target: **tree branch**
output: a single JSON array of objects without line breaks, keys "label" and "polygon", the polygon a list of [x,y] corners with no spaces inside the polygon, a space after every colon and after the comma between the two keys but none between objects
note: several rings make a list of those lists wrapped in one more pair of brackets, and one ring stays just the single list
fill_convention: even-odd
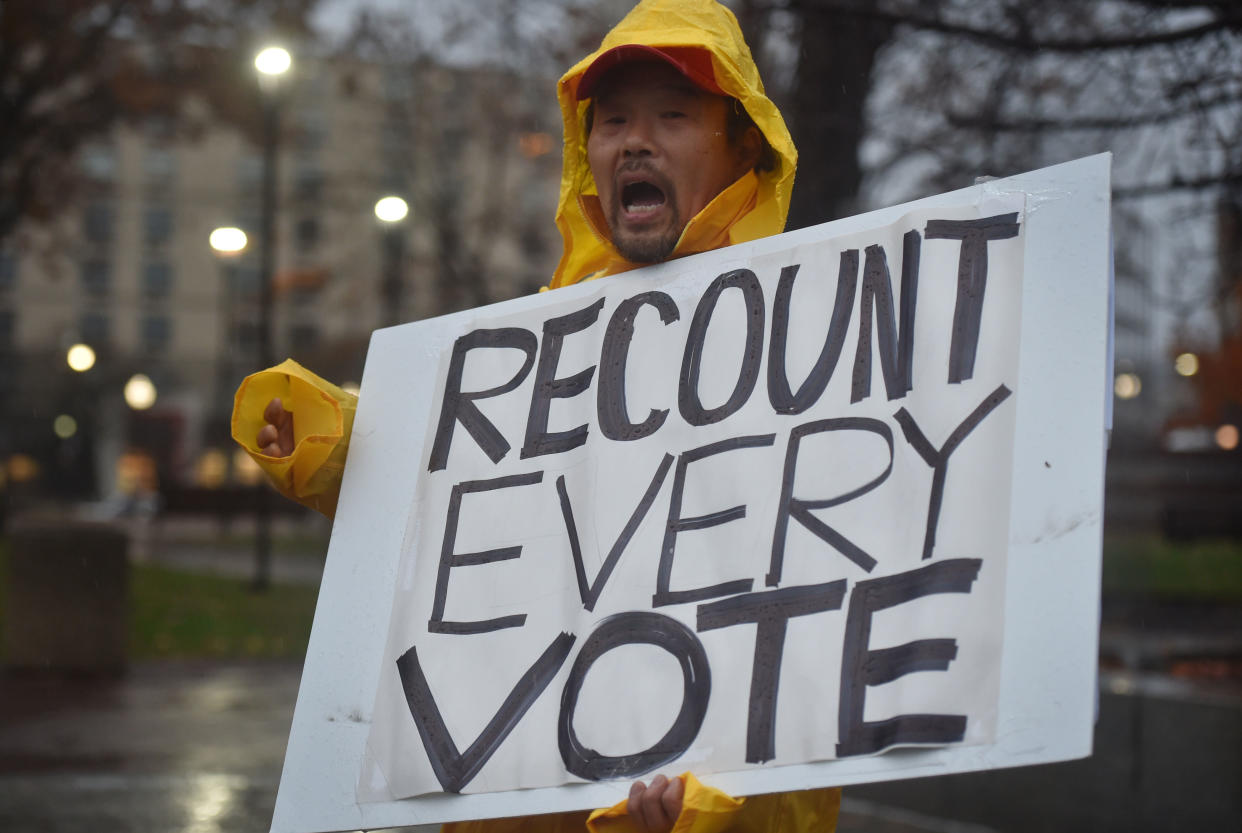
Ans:
[{"label": "tree branch", "polygon": [[975,114],[958,111],[949,111],[946,115],[947,124],[955,128],[1014,133],[1064,132],[1125,129],[1166,122],[1219,107],[1242,103],[1242,93],[1230,93],[1157,111],[1127,116],[1120,115],[1076,118],[1038,118],[992,119],[982,118]]},{"label": "tree branch", "polygon": [[1053,38],[1041,39],[1026,30],[1011,34],[911,12],[891,11],[844,0],[792,0],[785,7],[769,5],[769,9],[783,8],[805,15],[829,13],[937,32],[963,38],[993,48],[1024,53],[1047,52],[1070,54],[1143,48],[1197,40],[1216,33],[1242,29],[1242,11],[1234,9],[1220,9],[1213,20],[1200,24],[1151,33],[1062,39]]},{"label": "tree branch", "polygon": [[1242,172],[1224,172],[1192,178],[1183,178],[1176,175],[1166,182],[1114,187],[1112,193],[1114,200],[1122,200],[1161,195],[1183,191],[1201,190],[1228,185],[1242,185]]}]

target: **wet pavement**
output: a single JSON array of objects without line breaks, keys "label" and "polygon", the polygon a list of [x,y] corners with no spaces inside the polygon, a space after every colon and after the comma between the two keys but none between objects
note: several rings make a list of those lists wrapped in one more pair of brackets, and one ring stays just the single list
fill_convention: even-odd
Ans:
[{"label": "wet pavement", "polygon": [[[301,671],[299,661],[177,662],[133,664],[123,676],[99,677],[0,671],[0,831],[7,833],[261,833],[269,828]],[[1086,761],[848,788],[838,829],[842,833],[987,833],[1039,831],[1242,831],[1242,688],[1236,676],[1218,681],[1191,680],[1145,671],[1208,645],[1216,659],[1242,656],[1242,627],[1235,628],[1237,612],[1230,612],[1207,633],[1176,627],[1154,615],[1143,628],[1107,621],[1102,636],[1102,657],[1116,668],[1104,672],[1094,755]],[[249,548],[216,546],[182,530],[163,529],[150,538],[146,559],[183,569],[249,576],[253,561]],[[318,582],[321,560],[277,552],[273,567],[276,581]]]},{"label": "wet pavement", "polygon": [[[6,833],[262,833],[270,825],[300,673],[299,663],[262,661],[242,663],[168,662],[136,665],[122,676],[108,678],[63,676],[44,672],[0,673],[0,829]],[[987,833],[988,828],[958,823],[872,801],[846,799],[840,833]]]},{"label": "wet pavement", "polygon": [[[0,829],[6,833],[261,833],[269,828],[300,674],[298,663],[261,661],[240,663],[172,662],[134,665],[125,675],[108,679],[11,672],[0,674]],[[987,833],[991,831],[1242,831],[1242,699],[1227,688],[1203,691],[1166,678],[1112,672],[1105,676],[1095,756],[1079,762],[848,788],[839,833]]]},{"label": "wet pavement", "polygon": [[300,663],[276,662],[237,664],[167,662],[134,666],[120,678],[68,677],[45,672],[7,673],[0,677],[0,829],[9,833],[77,833],[152,833],[268,830],[300,675]]}]

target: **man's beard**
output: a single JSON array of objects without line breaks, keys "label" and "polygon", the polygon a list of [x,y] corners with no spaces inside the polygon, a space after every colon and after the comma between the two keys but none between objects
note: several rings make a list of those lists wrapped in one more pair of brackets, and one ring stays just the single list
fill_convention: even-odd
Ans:
[{"label": "man's beard", "polygon": [[665,261],[674,251],[684,228],[680,215],[673,183],[658,173],[650,164],[640,161],[632,161],[623,167],[622,171],[646,171],[662,194],[665,202],[663,208],[669,212],[671,220],[664,229],[654,228],[631,232],[623,229],[621,216],[623,211],[624,188],[616,188],[615,204],[610,207],[609,225],[614,246],[620,255],[632,263],[648,264]]},{"label": "man's beard", "polygon": [[620,255],[630,262],[647,264],[665,261],[672,253],[680,239],[681,229],[676,222],[661,234],[641,235],[613,234],[613,244]]}]

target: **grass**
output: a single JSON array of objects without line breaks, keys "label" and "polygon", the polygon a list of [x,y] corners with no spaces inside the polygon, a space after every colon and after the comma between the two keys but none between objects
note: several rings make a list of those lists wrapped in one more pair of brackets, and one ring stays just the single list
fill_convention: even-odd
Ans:
[{"label": "grass", "polygon": [[[264,594],[251,591],[248,580],[187,573],[149,564],[133,564],[130,573],[130,657],[136,661],[166,658],[302,658],[306,652],[318,588],[300,585],[275,585]],[[1172,601],[1242,603],[1242,542],[1223,540],[1172,542],[1156,536],[1110,535],[1104,541],[1103,586],[1105,596]],[[7,571],[7,543],[0,538],[0,631],[3,627]]]},{"label": "grass", "polygon": [[306,653],[318,588],[300,585],[274,585],[263,594],[252,591],[248,580],[186,573],[149,565],[135,565],[131,571],[131,609],[130,642],[131,657],[137,660],[176,657],[245,658],[260,657],[301,658]]},{"label": "grass", "polygon": [[[252,591],[248,580],[193,574],[147,564],[133,564],[130,569],[130,659],[137,661],[171,658],[302,658],[306,652],[318,590],[315,586],[275,585],[262,594]],[[7,545],[0,538],[0,633],[4,625],[7,575]]]},{"label": "grass", "polygon": [[1190,541],[1171,541],[1155,535],[1107,535],[1104,540],[1103,563],[1103,592],[1105,596],[1124,597],[1143,597],[1168,601],[1184,601],[1242,603],[1242,541],[1223,539],[1209,539]]}]

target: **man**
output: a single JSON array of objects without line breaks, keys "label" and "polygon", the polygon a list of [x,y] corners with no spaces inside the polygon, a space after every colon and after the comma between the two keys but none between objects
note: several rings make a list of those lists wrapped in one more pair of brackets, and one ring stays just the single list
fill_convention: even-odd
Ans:
[{"label": "man", "polygon": [[[562,184],[556,221],[565,245],[550,289],[781,232],[786,220],[797,154],[779,112],[766,97],[757,70],[732,13],[712,0],[643,0],[605,38],[599,49],[567,72],[557,85],[565,132]],[[233,420],[233,438],[249,450],[283,493],[331,516],[334,509],[353,412],[353,398],[292,362],[247,378],[238,392]],[[679,831],[781,831],[832,830],[840,801],[837,790],[817,790],[733,799],[686,776],[670,780],[659,774],[649,785],[636,781],[628,801],[590,816],[581,813],[447,825],[446,831],[580,830]]]}]

